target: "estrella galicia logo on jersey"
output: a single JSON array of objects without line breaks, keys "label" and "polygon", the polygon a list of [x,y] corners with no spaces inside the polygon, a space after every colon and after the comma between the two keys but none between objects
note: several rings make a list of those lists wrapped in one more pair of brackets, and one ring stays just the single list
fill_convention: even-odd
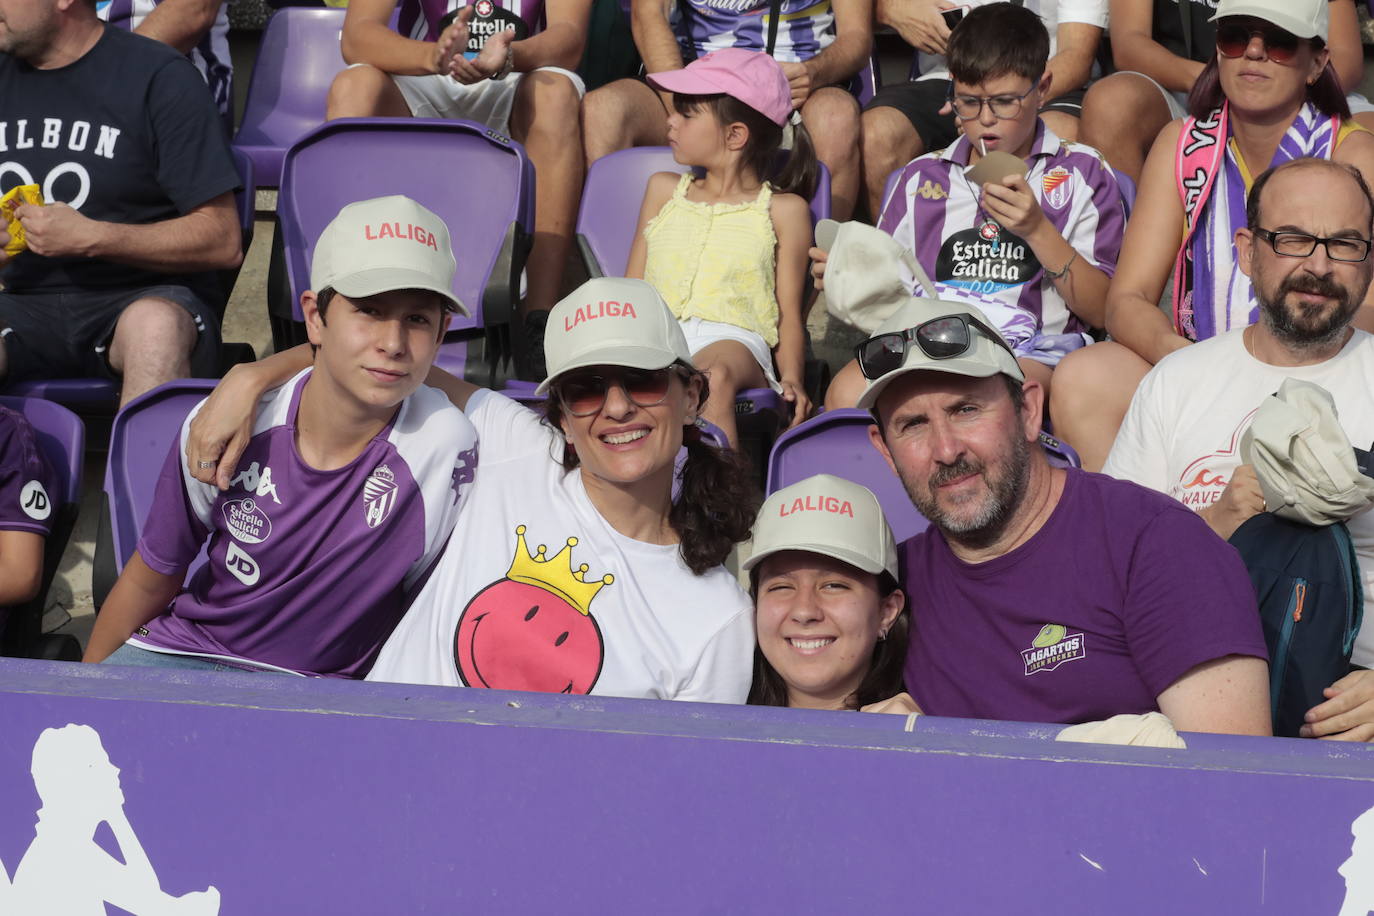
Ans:
[{"label": "estrella galicia logo on jersey", "polygon": [[40,481],[34,479],[25,484],[20,493],[20,504],[26,515],[37,521],[47,520],[51,513],[51,501],[45,489]]},{"label": "estrella galicia logo on jersey", "polygon": [[1045,624],[1034,639],[1031,648],[1021,651],[1025,667],[1025,676],[1044,671],[1053,671],[1064,663],[1086,657],[1085,639],[1083,633],[1068,633],[1064,626],[1057,624]]},{"label": "estrella galicia logo on jersey", "polygon": [[245,543],[256,544],[265,541],[271,534],[271,521],[259,505],[250,496],[239,500],[226,501],[222,507],[222,515],[229,533],[236,539]]},{"label": "estrella galicia logo on jersey", "polygon": [[1067,206],[1072,198],[1072,178],[1068,170],[1060,165],[1046,171],[1042,178],[1042,185],[1045,202],[1053,209],[1060,210]]},{"label": "estrella galicia logo on jersey", "polygon": [[396,500],[397,490],[394,474],[387,465],[379,465],[365,481],[363,495],[365,518],[369,528],[376,528],[387,518]]},{"label": "estrella galicia logo on jersey", "polygon": [[990,295],[1028,282],[1042,267],[1025,240],[1003,229],[995,230],[986,236],[975,227],[952,233],[941,246],[937,259],[934,279],[941,283]]}]

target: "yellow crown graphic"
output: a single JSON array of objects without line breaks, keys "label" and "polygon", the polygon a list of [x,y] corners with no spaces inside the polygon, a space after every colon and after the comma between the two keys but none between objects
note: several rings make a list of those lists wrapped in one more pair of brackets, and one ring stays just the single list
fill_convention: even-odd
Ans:
[{"label": "yellow crown graphic", "polygon": [[[601,588],[614,582],[614,576],[607,572],[600,581],[586,582],[585,577],[589,567],[586,563],[573,570],[571,563],[571,550],[578,542],[577,537],[568,537],[564,548],[552,558],[546,558],[546,545],[540,545],[536,553],[530,555],[524,536],[527,526],[521,525],[516,528],[517,539],[516,552],[507,574],[508,579],[543,588],[565,599],[571,606],[585,615],[589,615],[590,604]],[[566,556],[566,562],[561,568],[556,564]]]}]

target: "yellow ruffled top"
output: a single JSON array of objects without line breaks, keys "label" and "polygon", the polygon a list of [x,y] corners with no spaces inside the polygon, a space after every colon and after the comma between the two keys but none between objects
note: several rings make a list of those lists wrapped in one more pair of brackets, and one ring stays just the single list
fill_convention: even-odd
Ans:
[{"label": "yellow ruffled top", "polygon": [[679,319],[697,318],[727,323],[758,333],[771,349],[778,343],[778,310],[775,286],[777,242],[770,214],[771,186],[765,182],[753,202],[707,204],[687,200],[685,194],[694,176],[684,173],[670,200],[647,224],[643,232],[647,246],[644,279],[655,287]]}]

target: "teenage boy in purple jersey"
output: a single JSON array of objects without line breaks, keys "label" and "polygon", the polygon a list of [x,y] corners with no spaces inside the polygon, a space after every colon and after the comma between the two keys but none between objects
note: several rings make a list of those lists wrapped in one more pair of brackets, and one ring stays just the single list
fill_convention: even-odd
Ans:
[{"label": "teenage boy in purple jersey", "polygon": [[918,612],[905,667],[905,684],[921,709],[935,715],[1040,722],[1077,723],[1160,710],[1182,731],[1270,734],[1266,651],[1252,588],[1240,556],[1194,514],[1163,494],[1097,474],[1051,467],[1038,443],[1045,391],[1023,373],[1010,349],[977,308],[954,302],[914,299],[904,304],[860,349],[860,363],[868,384],[858,403],[875,414],[870,437],[931,527],[900,546],[904,588]]},{"label": "teenage boy in purple jersey", "polygon": [[[38,446],[33,429],[23,416],[4,407],[0,407],[0,608],[20,604],[34,598],[41,586],[45,543],[55,521],[54,498],[61,498],[57,478]],[[4,622],[4,613],[0,610],[0,628]]]},{"label": "teenage boy in purple jersey", "polygon": [[[946,58],[953,79],[949,113],[961,123],[963,135],[948,148],[916,158],[902,170],[885,201],[877,225],[914,254],[936,284],[940,298],[976,303],[1015,348],[1023,370],[1047,389],[1059,358],[1089,341],[1083,332],[1104,325],[1106,288],[1115,270],[1126,218],[1120,190],[1110,169],[1095,149],[1060,140],[1037,115],[1053,78],[1047,66],[1050,39],[1038,15],[1023,7],[998,2],[972,10],[950,37]],[[840,372],[825,399],[828,407],[851,407],[862,390],[862,379],[853,364]],[[1024,162],[1018,171],[982,172],[978,164],[993,153],[1008,154]]]},{"label": "teenage boy in purple jersey", "polygon": [[[312,286],[301,298],[315,364],[263,398],[238,472],[225,490],[196,480],[181,458],[192,417],[168,453],[143,537],[101,611],[84,661],[176,668],[238,668],[357,678],[368,671],[381,645],[401,617],[410,592],[445,544],[477,464],[476,431],[440,391],[422,386],[452,312],[464,309],[451,292],[455,263],[446,226],[436,215],[406,197],[394,196],[350,204],[324,229],[313,255]],[[186,570],[208,539],[208,561],[182,590]]]}]

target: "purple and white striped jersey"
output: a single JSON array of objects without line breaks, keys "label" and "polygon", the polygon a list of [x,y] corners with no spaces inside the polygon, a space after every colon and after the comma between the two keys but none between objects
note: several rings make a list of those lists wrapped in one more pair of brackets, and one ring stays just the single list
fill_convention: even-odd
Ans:
[{"label": "purple and white striped jersey", "polygon": [[348,466],[330,471],[315,470],[303,461],[295,445],[297,409],[310,369],[262,400],[252,436],[228,492],[191,478],[182,456],[192,414],[166,460],[138,550],[149,568],[174,575],[193,561],[208,538],[208,559],[168,610],[128,640],[142,649],[213,657],[308,674],[353,677],[365,675],[381,645],[401,618],[410,592],[443,548],[477,469],[476,430],[439,390],[422,387],[404,401],[393,419]]},{"label": "purple and white striped jersey", "polygon": [[[461,0],[400,0],[397,24],[397,30],[400,34],[416,40],[437,41],[439,34],[438,23],[449,13],[468,5]],[[529,35],[533,36],[543,29],[545,18],[544,0],[477,0],[478,4],[487,4],[504,9],[524,20],[529,29]]]},{"label": "purple and white striped jersey", "polygon": [[[230,0],[225,0],[220,4],[214,23],[209,31],[187,56],[203,76],[222,116],[230,111],[232,103],[232,61],[227,40],[229,25],[226,9]],[[164,0],[97,0],[97,13],[100,18],[126,31],[138,29],[146,16]]]},{"label": "purple and white striped jersey", "polygon": [[0,407],[0,530],[24,531],[44,536],[50,534],[55,518],[55,501],[62,498],[56,475],[38,446],[33,428],[23,416],[4,407]]},{"label": "purple and white striped jersey", "polygon": [[[760,51],[766,48],[770,0],[678,0],[674,22],[687,61],[722,48],[739,47]],[[776,60],[787,62],[805,61],[817,55],[833,41],[835,36],[834,16],[830,0],[781,0],[780,17],[773,55]]]},{"label": "purple and white striped jersey", "polygon": [[[988,219],[979,206],[977,187],[964,176],[972,147],[963,136],[950,147],[915,159],[903,169],[883,206],[878,226],[913,253],[944,295],[954,299],[972,293],[977,302],[990,298],[1037,317],[1042,335],[1086,331],[1086,325],[1070,312],[1026,241],[1004,229],[995,235],[984,229]],[[1030,169],[1025,177],[1048,220],[1079,255],[1111,277],[1116,268],[1126,217],[1119,186],[1101,154],[1093,148],[1061,140],[1041,122],[1027,160]]]}]

